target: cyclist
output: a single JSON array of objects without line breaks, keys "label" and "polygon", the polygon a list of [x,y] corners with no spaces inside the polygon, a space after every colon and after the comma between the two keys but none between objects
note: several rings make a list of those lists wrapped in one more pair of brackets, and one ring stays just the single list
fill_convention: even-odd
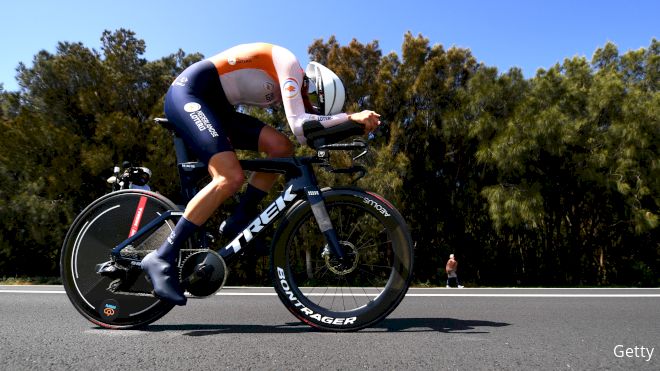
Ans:
[{"label": "cyclist", "polygon": [[[183,215],[170,235],[159,248],[145,257],[141,264],[151,280],[157,296],[176,305],[185,305],[186,299],[180,286],[174,263],[181,247],[194,231],[205,222],[222,203],[240,189],[245,179],[234,149],[242,149],[263,152],[269,157],[287,157],[293,155],[293,145],[286,136],[257,119],[235,110],[237,104],[266,107],[282,102],[291,131],[301,144],[305,144],[310,134],[351,121],[364,125],[365,134],[375,130],[380,123],[378,113],[367,110],[354,114],[341,113],[344,102],[344,90],[342,82],[331,70],[316,62],[311,62],[304,71],[294,54],[282,47],[265,43],[239,45],[190,66],[173,82],[165,98],[165,113],[185,142],[207,166],[212,179],[187,205]],[[246,191],[241,196],[237,210],[224,224],[224,233],[239,232],[257,213],[257,206],[275,182],[277,174],[265,173],[252,173]]]}]

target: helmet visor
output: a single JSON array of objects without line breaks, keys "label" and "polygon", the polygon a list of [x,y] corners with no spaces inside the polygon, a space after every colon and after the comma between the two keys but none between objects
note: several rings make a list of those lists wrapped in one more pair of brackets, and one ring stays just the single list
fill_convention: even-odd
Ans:
[{"label": "helmet visor", "polygon": [[322,78],[319,72],[316,76],[310,77],[305,77],[307,88],[306,90],[309,101],[316,110],[322,114],[325,112],[324,107],[324,91],[322,82]]}]

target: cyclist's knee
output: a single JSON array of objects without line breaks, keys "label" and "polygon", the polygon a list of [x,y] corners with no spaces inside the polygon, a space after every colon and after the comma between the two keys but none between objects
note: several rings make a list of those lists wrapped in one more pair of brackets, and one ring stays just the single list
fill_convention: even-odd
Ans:
[{"label": "cyclist's knee", "polygon": [[288,157],[293,155],[294,151],[293,143],[283,134],[270,127],[264,127],[261,132],[259,140],[259,151],[264,152],[270,157]]},{"label": "cyclist's knee", "polygon": [[225,173],[221,175],[217,175],[213,180],[214,186],[227,192],[233,194],[239,191],[245,181],[245,177],[243,171],[231,171]]},{"label": "cyclist's knee", "polygon": [[238,160],[234,152],[227,151],[215,154],[209,161],[208,168],[209,173],[212,177],[212,183],[214,187],[235,193],[240,189],[245,180],[245,176]]}]

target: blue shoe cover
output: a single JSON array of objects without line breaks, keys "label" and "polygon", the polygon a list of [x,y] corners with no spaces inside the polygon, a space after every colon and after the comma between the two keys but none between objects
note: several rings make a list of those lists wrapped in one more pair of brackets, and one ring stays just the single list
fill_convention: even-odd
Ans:
[{"label": "blue shoe cover", "polygon": [[154,290],[156,296],[173,304],[182,306],[186,304],[187,300],[183,293],[183,291],[180,287],[176,269],[170,263],[159,256],[155,250],[145,256],[141,263],[141,267],[148,275],[152,283]]}]

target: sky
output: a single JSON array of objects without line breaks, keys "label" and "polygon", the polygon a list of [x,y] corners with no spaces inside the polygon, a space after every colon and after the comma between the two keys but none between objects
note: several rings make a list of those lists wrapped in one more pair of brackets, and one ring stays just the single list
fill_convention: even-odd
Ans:
[{"label": "sky", "polygon": [[428,38],[431,45],[440,44],[447,48],[454,46],[470,49],[477,60],[505,72],[512,67],[520,67],[526,77],[533,77],[538,68],[548,68],[568,57],[583,56],[590,60],[595,50],[609,42],[616,44],[620,53],[650,46],[652,38],[660,38],[660,0],[547,0],[471,0],[467,1],[421,0],[375,1],[337,0],[325,1],[189,0],[120,0],[106,1],[84,0],[4,0],[0,6],[0,82],[6,91],[17,91],[16,68],[21,61],[30,67],[35,54],[42,50],[54,53],[58,41],[81,42],[86,46],[100,51],[100,38],[104,30],[130,29],[145,41],[147,49],[144,58],[153,61],[182,49],[187,53],[198,52],[210,56],[236,44],[260,41],[274,43],[290,49],[304,65],[308,62],[307,47],[316,39],[326,40],[334,34],[341,45],[346,45],[354,38],[363,44],[377,40],[383,53],[396,52],[399,56],[404,35],[408,31]]}]

